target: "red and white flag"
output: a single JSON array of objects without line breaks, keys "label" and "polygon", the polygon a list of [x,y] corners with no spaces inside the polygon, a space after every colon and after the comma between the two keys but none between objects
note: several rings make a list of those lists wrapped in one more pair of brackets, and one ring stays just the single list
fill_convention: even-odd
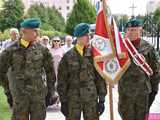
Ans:
[{"label": "red and white flag", "polygon": [[96,28],[94,37],[92,41],[92,42],[94,62],[95,67],[99,73],[105,80],[111,84],[115,84],[121,77],[125,71],[126,71],[130,64],[130,60],[128,54],[128,53],[123,43],[121,34],[119,34],[118,29],[115,22],[113,17],[111,16],[109,8],[106,6],[106,2],[104,1],[102,1],[100,7],[97,17],[96,24]]}]

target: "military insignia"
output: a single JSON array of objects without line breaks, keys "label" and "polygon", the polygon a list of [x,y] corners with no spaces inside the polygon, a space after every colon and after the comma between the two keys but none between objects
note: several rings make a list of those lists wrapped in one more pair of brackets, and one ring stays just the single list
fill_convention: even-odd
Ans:
[{"label": "military insignia", "polygon": [[20,42],[21,45],[26,48],[28,47],[30,43],[28,41],[21,39]]},{"label": "military insignia", "polygon": [[102,39],[98,38],[96,38],[93,43],[94,46],[98,49],[102,51],[104,50],[106,46],[106,42]]},{"label": "military insignia", "polygon": [[114,59],[106,61],[105,66],[105,68],[106,72],[111,73],[111,74],[117,72],[119,67],[118,66],[118,62]]}]

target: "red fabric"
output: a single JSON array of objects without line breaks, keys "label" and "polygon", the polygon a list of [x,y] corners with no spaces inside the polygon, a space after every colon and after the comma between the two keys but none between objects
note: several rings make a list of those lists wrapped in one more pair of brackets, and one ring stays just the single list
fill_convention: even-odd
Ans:
[{"label": "red fabric", "polygon": [[148,62],[145,62],[144,58],[141,56],[140,55],[137,50],[136,50],[132,44],[129,40],[130,39],[125,39],[126,44],[131,52],[132,53],[130,53],[133,58],[134,59],[138,61],[137,64],[142,65],[140,66],[149,76],[152,75],[153,72],[151,68],[147,63]]},{"label": "red fabric", "polygon": [[102,70],[104,69],[103,66],[103,62],[97,62],[97,63]]},{"label": "red fabric", "polygon": [[119,41],[122,54],[123,53],[125,53],[125,58],[121,59],[121,57],[120,59],[117,52],[118,52],[116,48],[116,40],[115,36],[114,23],[112,18],[112,28],[111,26],[112,30],[112,34],[114,41],[114,46],[116,50],[116,55],[118,59],[120,66],[121,67],[124,65],[129,58],[128,52],[126,48],[123,43],[122,37],[118,31]]},{"label": "red fabric", "polygon": [[97,17],[96,23],[96,27],[95,34],[101,36],[105,38],[108,38],[108,33],[106,29],[105,24],[104,13],[102,9],[101,13],[100,11]]},{"label": "red fabric", "polygon": [[100,54],[99,50],[98,52],[94,47],[92,49],[93,53],[93,57],[99,56]]},{"label": "red fabric", "polygon": [[124,65],[129,58],[128,52],[123,43],[122,38],[119,32],[120,45],[122,53],[125,53],[125,58],[121,59],[120,59],[118,55],[117,57],[118,59],[121,67]]},{"label": "red fabric", "polygon": [[[106,40],[112,40],[113,42],[114,43],[113,47],[116,49],[115,33],[114,27],[112,23],[112,25],[108,24],[107,27],[108,27],[110,28],[106,28],[106,24],[107,24],[106,22],[108,21],[105,21],[105,16],[107,20],[108,18],[106,17],[109,17],[105,15],[102,8],[100,8],[100,10],[97,16],[96,23],[95,35],[96,35],[100,37],[106,38]],[[119,33],[118,32],[117,30],[117,35],[119,36],[119,40],[118,38],[120,44],[121,52],[126,54],[125,58],[119,58],[118,53],[117,55],[117,51],[116,50],[116,54],[115,58],[116,56],[119,62],[121,68],[122,67],[125,65],[129,58],[128,53],[122,41],[122,39]],[[101,54],[101,51],[97,50],[98,49],[93,47],[92,52],[93,52],[93,56],[94,58],[98,56],[103,56],[103,54]],[[95,63],[98,65],[101,70],[101,72],[105,72],[103,71],[104,69],[104,62],[106,61],[103,61]],[[109,35],[109,31],[106,30],[110,29],[111,31],[111,35],[113,39],[110,38]],[[110,74],[107,73],[106,76],[109,76],[107,77],[111,78]],[[113,74],[115,74],[120,75],[116,73],[116,72]],[[116,71],[118,72],[118,70]]]},{"label": "red fabric", "polygon": [[136,47],[140,45],[140,40],[142,39],[139,38],[135,39],[137,40],[131,41],[134,46]]}]

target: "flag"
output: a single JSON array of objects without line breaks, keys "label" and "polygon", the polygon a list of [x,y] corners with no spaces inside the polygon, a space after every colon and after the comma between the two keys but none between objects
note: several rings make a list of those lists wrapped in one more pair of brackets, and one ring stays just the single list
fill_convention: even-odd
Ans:
[{"label": "flag", "polygon": [[96,25],[95,34],[92,41],[92,49],[94,61],[95,68],[104,79],[111,84],[115,84],[121,77],[130,65],[130,61],[127,50],[126,49],[123,43],[121,34],[118,31],[118,29],[113,17],[112,16],[110,12],[109,7],[107,6],[105,1],[102,1],[100,7],[97,17],[96,21]]}]

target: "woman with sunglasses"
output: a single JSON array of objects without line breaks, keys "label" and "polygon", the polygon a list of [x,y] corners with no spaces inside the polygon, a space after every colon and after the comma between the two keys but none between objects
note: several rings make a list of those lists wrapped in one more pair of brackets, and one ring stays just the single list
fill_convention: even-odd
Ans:
[{"label": "woman with sunglasses", "polygon": [[[61,46],[61,39],[60,38],[56,36],[57,37],[54,37],[50,40],[52,40],[52,45],[50,49],[50,51],[53,57],[54,69],[56,76],[56,82],[55,86],[57,87],[57,76],[58,72],[56,71],[58,71],[58,67],[59,63],[61,60],[63,56],[64,52],[64,51]],[[57,107],[59,102],[59,101],[58,97],[59,99],[58,94],[55,94],[55,96],[53,96],[55,103],[54,103]]]},{"label": "woman with sunglasses", "polygon": [[54,61],[54,67],[56,75],[57,77],[57,71],[58,65],[62,57],[63,57],[64,51],[61,46],[61,41],[59,37],[53,37],[52,40],[52,45],[50,50],[52,54]]}]

